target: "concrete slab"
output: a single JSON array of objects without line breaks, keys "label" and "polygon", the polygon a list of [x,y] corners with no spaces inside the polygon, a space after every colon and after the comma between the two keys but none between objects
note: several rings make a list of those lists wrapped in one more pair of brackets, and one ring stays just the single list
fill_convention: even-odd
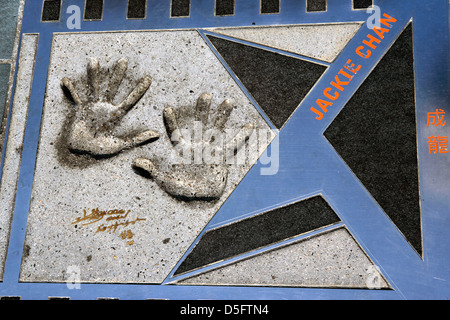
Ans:
[{"label": "concrete slab", "polygon": [[[211,110],[213,114],[225,99],[233,98],[235,105],[226,124],[226,128],[239,128],[250,121],[258,129],[270,132],[268,125],[233,80],[196,31],[184,31],[60,34],[54,36],[32,196],[21,276],[21,281],[66,281],[69,266],[78,266],[81,270],[81,281],[86,282],[137,282],[158,283],[162,281],[253,163],[247,161],[241,165],[230,165],[225,189],[216,201],[182,201],[167,193],[153,180],[138,174],[133,168],[133,161],[137,158],[151,159],[165,170],[181,169],[172,160],[172,147],[163,122],[163,111],[169,104],[179,113],[180,129],[189,124],[187,115],[192,114],[198,98],[204,91],[211,94]],[[105,80],[118,60],[126,57],[128,64],[125,77],[113,102],[118,103],[126,98],[140,78],[150,75],[152,83],[142,98],[123,119],[113,133],[122,137],[133,131],[152,129],[160,133],[160,139],[104,158],[70,152],[65,133],[70,130],[71,109],[76,108],[64,94],[61,79],[70,78],[82,101],[90,101],[91,97],[86,89],[88,58],[95,57],[103,69],[101,79]],[[102,81],[99,92],[106,92],[108,81]],[[205,184],[215,177],[204,175]],[[103,215],[93,212],[97,209],[109,213]]]},{"label": "concrete slab", "polygon": [[345,228],[335,230],[253,257],[180,281],[179,284],[207,285],[266,286],[309,287],[358,288],[385,289],[390,287],[377,270],[375,265],[371,262]]}]

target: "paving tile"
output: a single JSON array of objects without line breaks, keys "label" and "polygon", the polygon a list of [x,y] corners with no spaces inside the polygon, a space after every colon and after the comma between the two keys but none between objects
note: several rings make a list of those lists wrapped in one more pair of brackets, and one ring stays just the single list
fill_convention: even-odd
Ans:
[{"label": "paving tile", "polygon": [[218,15],[232,15],[234,14],[234,10],[235,2],[234,0],[217,0],[215,3],[215,14]]},{"label": "paving tile", "polygon": [[327,9],[327,0],[307,0],[306,5],[306,11],[311,12],[319,12],[326,11]]},{"label": "paving tile", "polygon": [[101,20],[102,18],[103,9],[104,1],[102,0],[86,0],[84,11],[84,19],[87,20]]},{"label": "paving tile", "polygon": [[[371,261],[367,257],[345,228],[328,232],[324,235],[318,236],[243,260],[178,282],[185,285],[233,285],[237,286],[248,285],[253,286],[322,287],[345,288],[371,288],[386,289],[390,288]],[[372,273],[371,278],[367,277],[368,273]],[[330,246],[334,249],[329,250]]]},{"label": "paving tile", "polygon": [[171,0],[171,16],[174,17],[182,17],[189,16],[190,12],[190,0]]},{"label": "paving tile", "polygon": [[356,9],[366,9],[373,5],[373,0],[353,0],[353,8]]},{"label": "paving tile", "polygon": [[13,0],[9,1],[4,1],[0,7],[0,15],[2,22],[0,25],[0,32],[2,35],[0,50],[0,59],[4,59],[8,60],[12,58],[14,44],[16,36],[17,20],[19,12],[20,0]]},{"label": "paving tile", "polygon": [[[235,256],[266,246],[270,245],[295,236],[339,222],[339,219],[323,198],[317,196],[264,213],[254,217],[245,219],[223,227],[212,230],[204,234],[194,249],[176,270],[175,275]],[[258,237],[253,236],[258,233]]]},{"label": "paving tile", "polygon": [[[163,172],[181,169],[175,165],[171,166],[172,149],[162,118],[164,108],[170,105],[178,111],[180,125],[189,124],[187,116],[193,112],[198,97],[205,91],[212,95],[211,112],[215,112],[222,101],[229,98],[234,100],[235,106],[226,125],[230,128],[237,128],[250,121],[259,129],[270,130],[261,116],[234,82],[198,34],[193,31],[169,32],[116,33],[89,35],[58,35],[54,39],[43,119],[26,241],[27,255],[24,259],[21,275],[22,281],[65,281],[65,270],[72,265],[80,265],[83,281],[110,282],[162,282],[187,248],[252,164],[230,166],[226,188],[220,198],[214,201],[181,201],[168,194],[152,179],[141,175],[133,169],[133,159],[147,158],[155,161]],[[152,83],[148,91],[122,121],[116,131],[118,137],[127,135],[128,128],[134,131],[152,129],[160,133],[160,138],[155,142],[127,150],[104,158],[70,152],[67,143],[67,134],[70,130],[71,113],[74,107],[61,90],[61,80],[66,77],[72,79],[81,100],[90,101],[89,91],[83,91],[88,57],[96,57],[106,73],[112,70],[115,63],[125,56],[128,61],[128,72],[113,102],[120,103],[129,93],[140,78],[150,74]],[[126,221],[132,221],[133,225],[102,230],[111,223],[104,220],[93,224],[78,218],[91,214],[97,207],[100,211],[123,210],[130,213]],[[133,235],[131,245],[119,235],[129,230]],[[108,81],[100,86],[100,92],[107,92]],[[55,224],[61,226],[62,230],[50,228]],[[61,65],[65,69],[61,75]],[[111,191],[115,195],[112,202]]]},{"label": "paving tile", "polygon": [[[0,104],[7,100],[8,88],[14,88],[0,170],[0,299],[78,299],[101,300],[134,299],[280,299],[444,299],[449,296],[447,236],[449,197],[447,101],[448,35],[435,30],[448,30],[448,0],[436,0],[432,6],[419,0],[407,3],[393,0],[264,0],[258,1],[116,0],[38,0],[25,2],[19,57],[13,57],[19,1],[9,1],[0,9],[2,40],[0,73]],[[179,308],[166,308],[166,313],[181,313]],[[337,90],[332,97],[330,86]]]},{"label": "paving tile", "polygon": [[5,155],[3,162],[2,178],[0,186],[1,207],[0,224],[1,231],[0,236],[0,261],[2,261],[0,272],[2,274],[7,251],[8,244],[9,228],[14,209],[16,191],[18,180],[18,174],[20,170],[21,155],[23,147],[27,112],[28,112],[30,94],[37,42],[37,37],[34,35],[28,35],[23,38],[21,46],[21,53],[19,59],[19,65],[17,73],[17,78],[13,100],[6,146],[4,151]]}]

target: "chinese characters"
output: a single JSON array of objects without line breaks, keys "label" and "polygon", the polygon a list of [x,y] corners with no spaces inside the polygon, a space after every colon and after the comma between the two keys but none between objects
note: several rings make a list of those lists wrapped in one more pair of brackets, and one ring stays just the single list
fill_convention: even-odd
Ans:
[{"label": "chinese characters", "polygon": [[[435,136],[433,135],[428,137],[427,144],[428,142],[428,150],[430,154],[449,153],[448,147],[447,136],[443,136],[439,135]],[[436,111],[427,113],[427,127],[432,126],[437,127],[446,125],[446,122],[444,118],[445,114],[444,110],[440,109],[436,109]]]}]

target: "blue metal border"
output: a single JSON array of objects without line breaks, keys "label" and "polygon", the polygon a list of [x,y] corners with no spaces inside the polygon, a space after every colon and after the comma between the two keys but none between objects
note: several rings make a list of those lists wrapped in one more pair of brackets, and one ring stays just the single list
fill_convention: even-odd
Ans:
[{"label": "blue metal border", "polygon": [[[373,1],[385,12],[395,17],[397,21],[369,60],[362,61],[354,54],[355,47],[367,36],[368,30],[364,24],[341,54],[328,68],[323,76],[280,132],[280,172],[273,176],[260,176],[260,165],[256,163],[216,214],[207,228],[256,212],[320,192],[335,210],[344,224],[390,283],[394,290],[286,288],[152,285],[142,284],[81,284],[80,290],[69,290],[65,283],[22,283],[18,282],[29,207],[52,38],[54,32],[73,32],[65,27],[67,6],[74,4],[84,8],[84,0],[63,0],[60,22],[40,23],[42,1],[26,1],[21,34],[38,32],[39,40],[16,199],[3,281],[0,285],[0,296],[19,296],[23,299],[44,299],[55,296],[69,297],[73,299],[96,299],[100,297],[116,297],[122,299],[321,299],[448,299],[450,295],[449,276],[449,232],[450,195],[449,183],[444,172],[448,170],[449,156],[436,157],[428,154],[425,138],[427,133],[424,122],[427,113],[439,107],[449,114],[448,83],[449,70],[448,59],[449,4],[447,0],[422,1],[418,0],[402,1],[391,0]],[[324,137],[323,132],[343,107],[412,18],[413,26],[416,81],[416,104],[418,124],[418,149],[424,259],[416,253]],[[259,0],[236,0],[234,16],[214,16],[214,1],[191,0],[191,15],[186,18],[170,18],[170,1],[148,2],[146,18],[141,20],[126,20],[126,1],[105,2],[103,21],[82,21],[82,32],[124,30],[197,29],[215,27],[339,23],[367,20],[368,16],[364,10],[351,10],[351,0],[328,0],[327,12],[309,13],[305,12],[305,0],[283,0],[279,14],[259,15]],[[362,64],[361,70],[348,87],[338,102],[333,105],[322,121],[316,121],[309,109],[317,97],[349,58]],[[255,197],[247,202],[249,189]],[[442,133],[450,133],[447,126]],[[235,208],[241,213],[236,217]]]}]

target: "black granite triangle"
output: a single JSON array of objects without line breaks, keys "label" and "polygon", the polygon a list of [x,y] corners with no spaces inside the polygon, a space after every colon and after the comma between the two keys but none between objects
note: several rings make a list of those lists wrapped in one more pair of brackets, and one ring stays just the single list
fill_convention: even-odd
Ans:
[{"label": "black granite triangle", "polygon": [[236,75],[261,108],[277,128],[281,128],[326,69],[326,67],[322,65],[276,53],[209,35],[207,37],[231,69]]},{"label": "black granite triangle", "polygon": [[417,149],[413,56],[412,29],[412,24],[409,24],[386,54],[325,132],[325,136],[391,219],[418,253],[422,253],[421,223],[419,199]]},{"label": "black granite triangle", "polygon": [[245,219],[229,225],[208,231],[204,234],[197,244],[190,253],[180,265],[174,275],[176,275],[253,250],[270,245],[289,238],[329,225],[339,222],[340,220],[333,210],[321,196],[317,196],[266,212],[256,216]]}]

